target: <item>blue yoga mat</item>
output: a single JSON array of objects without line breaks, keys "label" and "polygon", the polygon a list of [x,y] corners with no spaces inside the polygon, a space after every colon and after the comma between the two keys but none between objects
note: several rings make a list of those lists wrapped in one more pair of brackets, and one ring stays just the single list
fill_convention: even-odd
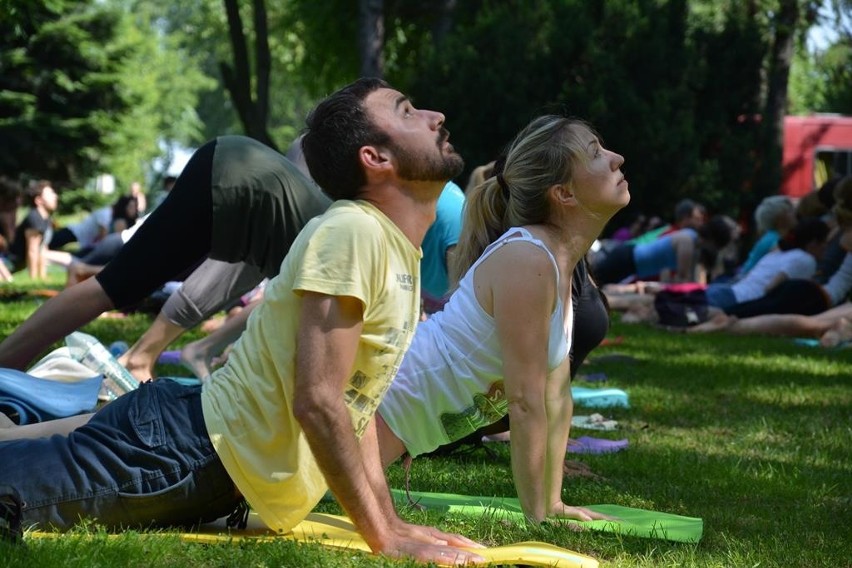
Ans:
[{"label": "blue yoga mat", "polygon": [[629,407],[629,401],[627,393],[623,390],[612,388],[596,388],[576,387],[571,388],[573,400],[576,405],[585,407],[594,408]]},{"label": "blue yoga mat", "polygon": [[97,404],[99,392],[103,377],[99,375],[73,382],[63,382],[39,378],[17,370],[0,368],[0,411],[7,415],[19,424],[30,424],[58,418],[62,418],[94,410]]}]

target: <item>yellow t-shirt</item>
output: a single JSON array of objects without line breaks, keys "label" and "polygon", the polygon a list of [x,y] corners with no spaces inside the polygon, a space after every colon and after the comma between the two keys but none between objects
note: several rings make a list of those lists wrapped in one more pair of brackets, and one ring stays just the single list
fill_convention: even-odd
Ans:
[{"label": "yellow t-shirt", "polygon": [[361,436],[399,367],[412,338],[419,313],[419,265],[421,253],[387,217],[367,202],[337,201],[325,214],[310,221],[298,236],[282,264],[281,271],[266,287],[264,301],[250,316],[247,329],[230,354],[226,366],[216,371],[203,388],[202,399],[205,425],[218,454],[237,488],[269,527],[281,531],[288,531],[308,514],[328,488],[292,410],[295,367],[295,349],[301,298],[299,291],[355,297],[363,301],[363,329],[351,377],[344,395],[357,436]]}]

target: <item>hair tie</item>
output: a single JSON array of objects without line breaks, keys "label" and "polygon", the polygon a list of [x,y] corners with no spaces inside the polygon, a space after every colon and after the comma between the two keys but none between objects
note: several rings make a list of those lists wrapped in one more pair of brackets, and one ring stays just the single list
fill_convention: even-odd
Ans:
[{"label": "hair tie", "polygon": [[502,172],[496,175],[496,179],[502,191],[503,196],[507,201],[510,197],[509,188],[503,176]]},{"label": "hair tie", "polygon": [[505,180],[503,173],[507,159],[506,155],[500,155],[495,161],[493,166],[492,175],[494,175],[502,191],[504,198],[508,201],[510,196],[509,187]]}]

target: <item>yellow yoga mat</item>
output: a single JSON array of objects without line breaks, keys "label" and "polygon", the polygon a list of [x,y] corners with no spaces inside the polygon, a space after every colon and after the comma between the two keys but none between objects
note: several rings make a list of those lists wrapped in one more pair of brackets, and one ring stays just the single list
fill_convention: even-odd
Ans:
[{"label": "yellow yoga mat", "polygon": [[[187,542],[214,544],[219,543],[224,544],[246,540],[266,542],[282,539],[313,543],[334,548],[371,552],[369,547],[357,532],[348,517],[321,513],[312,513],[289,533],[280,536],[267,528],[253,511],[249,516],[247,529],[227,529],[223,519],[201,527],[197,531],[180,533],[178,537]],[[594,558],[543,542],[522,542],[509,545],[474,550],[477,554],[487,559],[486,565],[519,565],[564,568],[596,568],[600,565]],[[62,533],[31,531],[26,533],[26,538],[62,537]],[[154,538],[171,534],[165,531],[148,535]]]}]

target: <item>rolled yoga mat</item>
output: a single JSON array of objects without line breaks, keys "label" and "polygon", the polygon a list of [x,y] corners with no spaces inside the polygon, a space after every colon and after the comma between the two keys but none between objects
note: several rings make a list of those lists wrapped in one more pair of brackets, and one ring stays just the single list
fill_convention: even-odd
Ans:
[{"label": "rolled yoga mat", "polygon": [[94,411],[98,402],[98,395],[103,379],[103,375],[95,375],[89,378],[78,379],[73,382],[64,382],[40,378],[14,369],[2,368],[0,372],[0,410],[18,424],[30,424]]},{"label": "rolled yoga mat", "polygon": [[592,408],[630,407],[627,393],[623,390],[612,388],[592,388],[571,386],[572,397],[575,405]]}]

